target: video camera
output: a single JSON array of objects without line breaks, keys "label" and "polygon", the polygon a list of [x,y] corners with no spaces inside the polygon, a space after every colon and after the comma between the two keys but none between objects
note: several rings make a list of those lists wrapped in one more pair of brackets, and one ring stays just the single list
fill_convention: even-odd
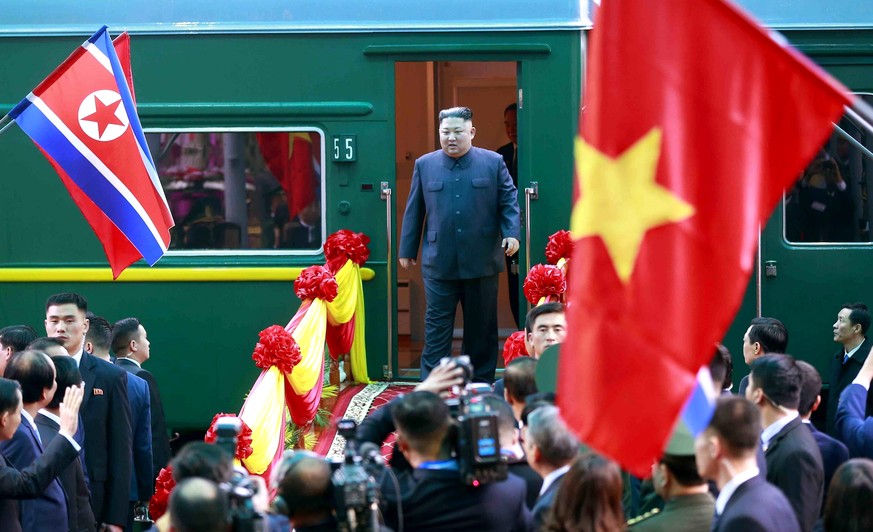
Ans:
[{"label": "video camera", "polygon": [[[490,386],[471,383],[474,372],[469,356],[464,355],[454,358],[442,358],[441,364],[447,364],[454,361],[457,366],[463,369],[463,384],[456,397],[445,400],[456,423],[456,436],[455,455],[458,460],[461,478],[466,484],[475,486],[496,481],[505,480],[508,475],[508,464],[500,452],[498,418],[476,394],[486,390],[490,392]],[[484,390],[479,389],[484,386]]]},{"label": "video camera", "polygon": [[[255,510],[253,500],[258,491],[258,487],[251,479],[247,472],[240,468],[235,468],[232,478],[229,482],[223,483],[220,487],[226,494],[228,498],[229,513],[228,517],[232,525],[232,532],[252,532],[265,530],[264,525],[264,516]],[[236,417],[220,417],[216,423],[215,431],[217,435],[215,445],[226,450],[231,457],[236,456],[237,442],[242,426],[241,420]]]},{"label": "video camera", "polygon": [[358,444],[355,438],[357,426],[355,420],[343,419],[337,423],[337,432],[346,440],[344,459],[342,463],[331,463],[335,469],[332,478],[335,515],[338,523],[338,529],[344,532],[363,531],[367,530],[376,531],[380,530],[379,513],[380,490],[376,477],[380,477],[385,470],[379,447],[371,443]]}]

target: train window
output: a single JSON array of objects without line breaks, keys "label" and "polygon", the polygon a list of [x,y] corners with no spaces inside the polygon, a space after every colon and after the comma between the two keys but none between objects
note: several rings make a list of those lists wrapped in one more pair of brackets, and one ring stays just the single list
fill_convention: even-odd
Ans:
[{"label": "train window", "polygon": [[793,186],[785,195],[784,236],[785,240],[792,243],[873,243],[870,222],[873,217],[873,204],[867,194],[873,184],[873,135],[861,128],[848,116],[843,116],[830,138],[801,174]]},{"label": "train window", "polygon": [[244,250],[264,252],[315,252],[321,248],[325,232],[322,208],[323,174],[323,135],[316,129],[289,131],[183,131],[146,132],[146,138],[176,225],[172,232],[170,249],[180,254],[236,254]]}]

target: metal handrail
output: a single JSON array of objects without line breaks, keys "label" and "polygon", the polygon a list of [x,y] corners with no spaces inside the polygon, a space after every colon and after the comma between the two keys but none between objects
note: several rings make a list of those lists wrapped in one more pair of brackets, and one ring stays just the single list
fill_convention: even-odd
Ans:
[{"label": "metal handrail", "polygon": [[393,256],[392,252],[393,234],[392,226],[393,216],[393,211],[391,199],[392,193],[389,182],[383,181],[380,186],[380,191],[381,199],[386,202],[386,241],[387,247],[386,256],[387,314],[388,318],[387,327],[387,364],[384,369],[383,376],[389,380],[393,378],[393,357],[394,353],[393,346],[393,321],[395,318],[393,311],[393,288],[394,284],[393,269]]}]

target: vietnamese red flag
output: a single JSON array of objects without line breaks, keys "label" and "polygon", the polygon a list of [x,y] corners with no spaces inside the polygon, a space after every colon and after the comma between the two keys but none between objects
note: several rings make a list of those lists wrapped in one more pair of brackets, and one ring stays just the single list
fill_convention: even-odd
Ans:
[{"label": "vietnamese red flag", "polygon": [[588,59],[585,100],[576,147],[576,191],[570,227],[576,246],[572,263],[568,333],[558,372],[558,401],[567,422],[582,440],[637,475],[646,476],[659,455],[694,384],[698,368],[708,363],[738,309],[753,267],[758,227],[765,222],[784,191],[826,139],[849,101],[844,89],[798,53],[780,44],[737,9],[717,0],[611,0],[602,4],[595,22]]},{"label": "vietnamese red flag", "polygon": [[286,194],[290,220],[296,216],[315,199],[315,174],[313,164],[313,144],[309,133],[305,132],[257,133],[257,139],[263,156],[268,168],[280,183]]}]

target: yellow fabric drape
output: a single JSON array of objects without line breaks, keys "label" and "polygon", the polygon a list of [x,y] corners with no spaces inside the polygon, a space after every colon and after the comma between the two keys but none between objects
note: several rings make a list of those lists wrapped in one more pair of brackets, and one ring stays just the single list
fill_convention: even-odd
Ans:
[{"label": "yellow fabric drape", "polygon": [[347,260],[345,264],[335,275],[338,287],[338,292],[336,297],[332,302],[326,303],[327,309],[327,317],[331,325],[339,325],[349,322],[354,314],[357,307],[358,298],[362,296],[356,288],[361,284],[360,267],[351,260]]},{"label": "yellow fabric drape", "polygon": [[365,337],[365,313],[363,291],[363,287],[360,278],[360,269],[356,268],[358,278],[356,283],[358,295],[355,313],[354,336],[352,345],[350,351],[350,358],[353,377],[357,383],[368,384],[371,382],[368,377]]},{"label": "yellow fabric drape", "polygon": [[294,368],[291,374],[287,378],[296,394],[301,396],[311,391],[318,381],[319,376],[323,373],[324,357],[324,347],[327,323],[326,318],[326,303],[320,299],[314,299],[296,328],[291,334],[300,347],[301,355],[301,361]]},{"label": "yellow fabric drape", "polygon": [[[262,474],[270,465],[280,445],[284,448],[284,411],[285,407],[284,378],[282,372],[274,366],[264,371],[261,378],[250,391],[239,417],[252,429],[252,445],[253,453],[242,462],[248,471],[255,474]],[[246,408],[249,404],[254,408]]]}]

